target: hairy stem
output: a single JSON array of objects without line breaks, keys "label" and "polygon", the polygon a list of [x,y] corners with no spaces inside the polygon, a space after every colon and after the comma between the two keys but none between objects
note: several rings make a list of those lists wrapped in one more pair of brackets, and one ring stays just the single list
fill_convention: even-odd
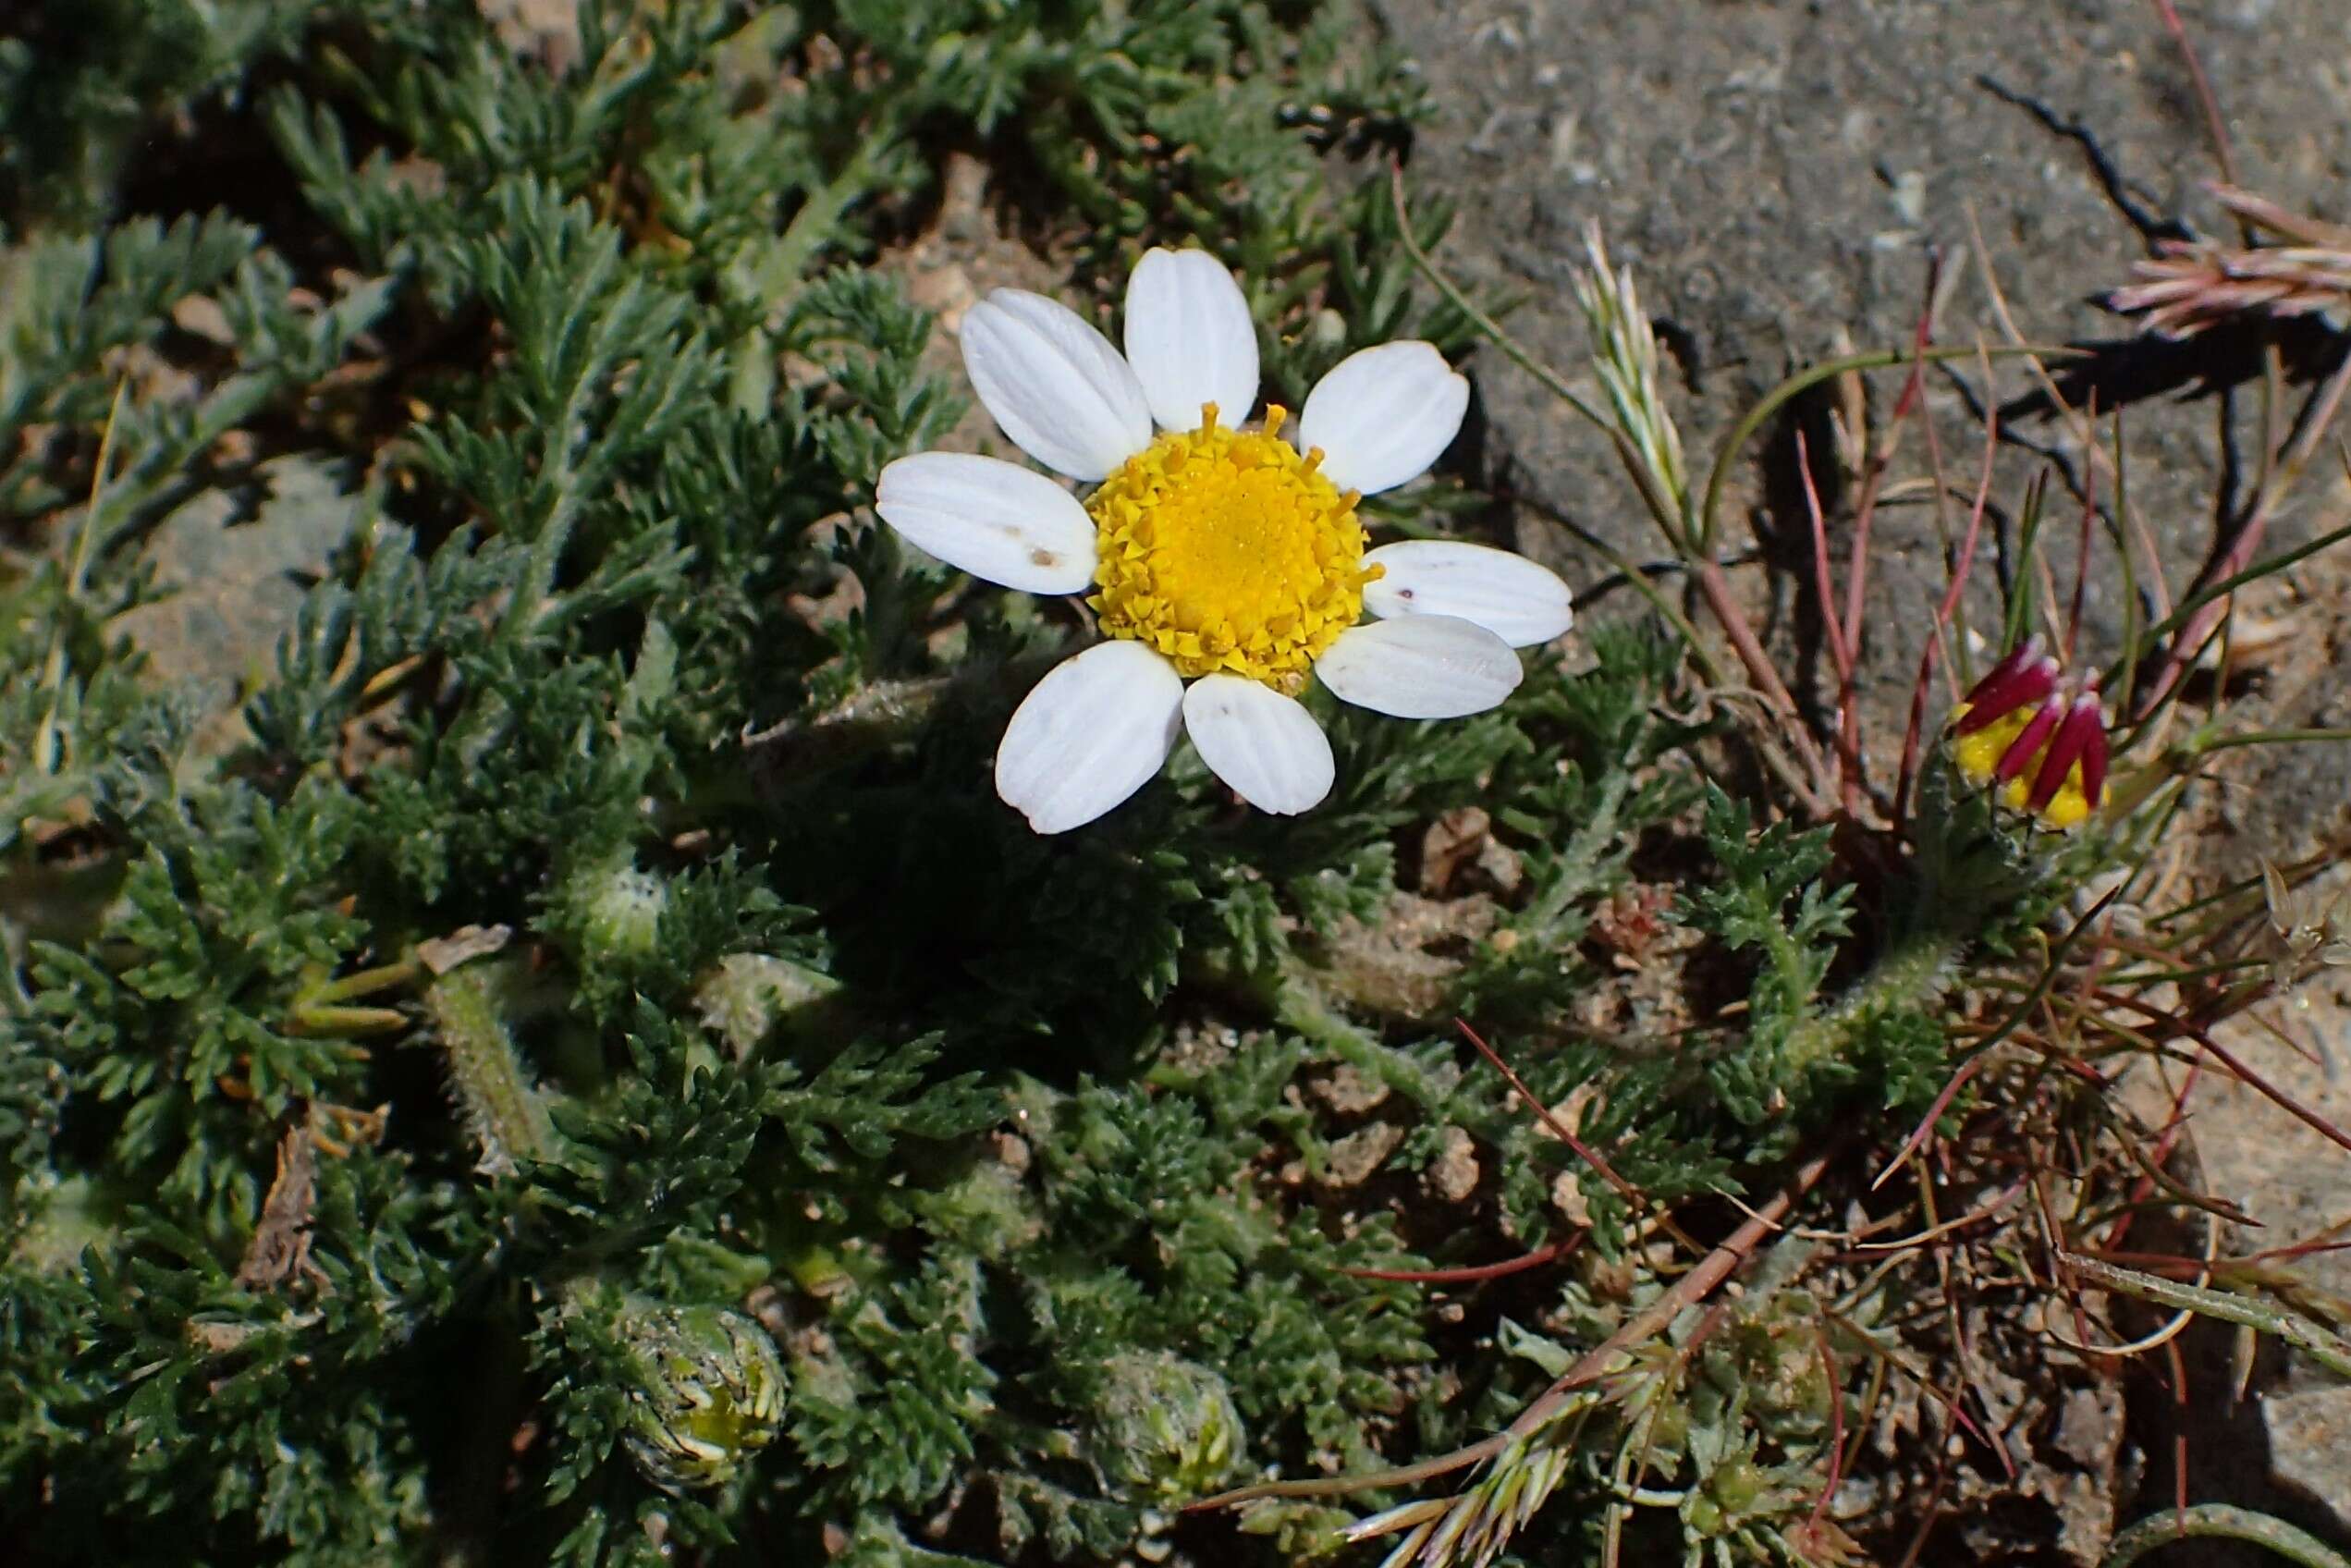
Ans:
[{"label": "hairy stem", "polygon": [[545,1160],[553,1155],[556,1135],[545,1104],[519,1054],[501,1012],[498,965],[476,962],[450,972],[429,986],[424,997],[448,1062],[452,1087],[467,1121],[481,1148],[480,1170],[493,1175],[513,1174],[520,1160]]},{"label": "hairy stem", "polygon": [[1889,1011],[1930,1002],[1952,985],[1965,943],[1943,924],[1929,922],[1898,939],[1875,962],[1867,975],[1831,1008],[1790,1032],[1783,1058],[1792,1075],[1800,1079],[1823,1060],[1833,1056]]}]

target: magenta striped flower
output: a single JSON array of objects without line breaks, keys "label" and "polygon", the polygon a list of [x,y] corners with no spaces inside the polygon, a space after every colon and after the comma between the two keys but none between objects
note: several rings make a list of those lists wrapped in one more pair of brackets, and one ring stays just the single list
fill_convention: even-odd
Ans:
[{"label": "magenta striped flower", "polygon": [[2096,676],[2070,681],[2036,636],[2011,652],[1984,675],[1953,711],[1950,730],[1953,763],[1971,785],[1994,789],[2004,805],[2028,813],[2051,829],[2069,829],[2088,818],[2102,802],[2109,764],[2107,728],[2110,721],[2100,696]]}]

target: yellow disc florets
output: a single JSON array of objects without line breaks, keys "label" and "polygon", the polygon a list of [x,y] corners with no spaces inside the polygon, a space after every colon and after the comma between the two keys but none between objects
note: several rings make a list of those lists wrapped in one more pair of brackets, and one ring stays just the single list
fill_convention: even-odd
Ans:
[{"label": "yellow disc florets", "polygon": [[1143,641],[1166,656],[1188,678],[1226,670],[1292,693],[1303,686],[1314,660],[1360,617],[1363,585],[1380,574],[1362,564],[1365,542],[1353,492],[1341,493],[1318,472],[1319,449],[1302,455],[1278,434],[1286,411],[1269,406],[1263,429],[1250,434],[1219,427],[1211,403],[1197,432],[1165,434],[1111,474],[1086,503],[1097,525],[1097,593],[1089,599],[1108,636]]},{"label": "yellow disc florets", "polygon": [[[2020,709],[1953,741],[1953,759],[1963,777],[1976,787],[1996,786],[2002,803],[2014,810],[2029,810],[2037,774],[2047,759],[2050,744],[2045,741],[2025,753],[2022,766],[2002,770],[2003,760],[2037,717],[2037,709]],[[2088,817],[2095,805],[2087,793],[2083,765],[2075,761],[2036,814],[2046,827],[2062,831],[2077,826]],[[1954,718],[1964,717],[1968,708],[1964,704],[1954,712]]]}]

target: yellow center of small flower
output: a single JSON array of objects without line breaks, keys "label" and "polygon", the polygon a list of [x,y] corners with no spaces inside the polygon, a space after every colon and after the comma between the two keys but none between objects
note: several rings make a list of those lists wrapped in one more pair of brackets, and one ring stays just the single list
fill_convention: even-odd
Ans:
[{"label": "yellow center of small flower", "polygon": [[[1952,745],[1953,761],[1970,784],[1980,788],[1994,779],[2002,758],[2039,712],[2039,705],[2027,705],[1972,733],[1956,739]],[[2038,815],[2044,826],[2060,832],[2078,825],[2091,814],[2082,767],[2078,760],[2069,770],[2061,788]],[[2042,759],[2058,731],[2053,731],[2021,771],[2000,789],[1999,800],[2010,809],[2026,810],[2034,778],[2038,776]],[[1968,705],[1961,703],[1952,713],[1954,722],[1968,711]]]},{"label": "yellow center of small flower", "polygon": [[1142,641],[1168,657],[1187,679],[1227,670],[1292,693],[1303,687],[1314,660],[1360,618],[1363,585],[1381,575],[1379,567],[1364,568],[1365,533],[1354,512],[1358,494],[1340,491],[1319,472],[1320,449],[1303,455],[1278,435],[1286,410],[1268,406],[1263,430],[1249,434],[1218,427],[1215,404],[1207,404],[1198,431],[1164,434],[1109,476],[1086,503],[1097,525],[1097,593],[1089,598],[1107,636]]}]

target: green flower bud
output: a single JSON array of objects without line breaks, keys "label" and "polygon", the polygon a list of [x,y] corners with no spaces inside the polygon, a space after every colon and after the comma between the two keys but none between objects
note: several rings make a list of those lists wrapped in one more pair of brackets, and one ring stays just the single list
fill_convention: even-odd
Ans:
[{"label": "green flower bud", "polygon": [[1157,1506],[1176,1506],[1213,1491],[1231,1475],[1245,1446],[1245,1432],[1224,1380],[1212,1370],[1166,1353],[1129,1353],[1112,1356],[1103,1364],[1094,1414],[1093,1449],[1108,1482],[1130,1501]]},{"label": "green flower bud", "polygon": [[697,981],[693,1000],[704,1024],[724,1042],[737,1059],[747,1057],[776,1026],[789,1021],[813,1017],[841,990],[839,983],[815,970],[767,954],[739,953],[727,956]]},{"label": "green flower bud", "polygon": [[1918,875],[1922,885],[1931,889],[1939,922],[1946,929],[1959,929],[1990,911],[2050,882],[2060,874],[2059,845],[2072,842],[2035,827],[2030,821],[1997,805],[1987,792],[1972,786],[1940,751],[1921,768],[1912,827],[1918,849]]},{"label": "green flower bud", "polygon": [[713,1306],[634,1309],[622,1320],[621,1329],[638,1359],[640,1378],[631,1394],[632,1412],[623,1440],[644,1476],[665,1489],[680,1492],[721,1485],[732,1477],[745,1460],[774,1439],[786,1409],[788,1378],[770,1339],[757,1324],[739,1313]]},{"label": "green flower bud", "polygon": [[[984,1159],[954,1182],[913,1199],[929,1228],[970,1249],[986,1261],[999,1263],[1043,1236],[1047,1227],[1042,1209],[1028,1189],[1021,1170],[1000,1158]],[[1007,1140],[1021,1150],[1021,1160],[1025,1164],[1026,1145]]]},{"label": "green flower bud", "polygon": [[79,1271],[85,1248],[94,1247],[110,1254],[119,1238],[120,1195],[80,1175],[61,1180],[51,1174],[27,1181],[14,1196],[23,1212],[10,1257],[42,1275],[66,1275]]},{"label": "green flower bud", "polygon": [[591,866],[569,877],[564,898],[577,909],[581,937],[587,957],[598,959],[639,959],[655,949],[661,918],[669,900],[667,886],[660,877],[624,864]]}]

